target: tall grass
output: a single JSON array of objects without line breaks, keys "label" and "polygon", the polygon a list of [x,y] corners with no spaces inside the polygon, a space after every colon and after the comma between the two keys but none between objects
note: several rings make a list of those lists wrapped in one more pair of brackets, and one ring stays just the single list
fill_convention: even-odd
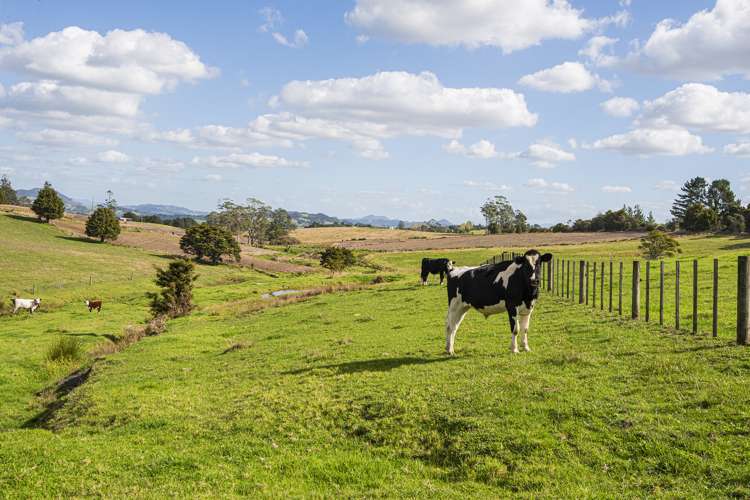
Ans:
[{"label": "tall grass", "polygon": [[45,357],[48,362],[67,362],[80,361],[84,355],[81,342],[77,338],[71,337],[60,337],[48,350]]}]

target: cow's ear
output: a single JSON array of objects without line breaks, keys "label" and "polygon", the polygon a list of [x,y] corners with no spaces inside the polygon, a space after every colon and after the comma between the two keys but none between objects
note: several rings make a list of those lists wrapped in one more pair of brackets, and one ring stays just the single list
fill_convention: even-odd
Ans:
[{"label": "cow's ear", "polygon": [[549,253],[545,253],[545,254],[541,256],[540,260],[543,262],[547,262],[551,261],[553,256]]}]

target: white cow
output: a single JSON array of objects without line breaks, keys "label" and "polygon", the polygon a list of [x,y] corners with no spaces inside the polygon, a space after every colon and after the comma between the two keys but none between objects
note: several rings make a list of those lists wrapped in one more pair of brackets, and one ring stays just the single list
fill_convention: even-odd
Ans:
[{"label": "white cow", "polygon": [[20,309],[26,309],[33,313],[39,306],[41,302],[41,298],[28,299],[14,298],[12,299],[13,309],[13,315]]}]

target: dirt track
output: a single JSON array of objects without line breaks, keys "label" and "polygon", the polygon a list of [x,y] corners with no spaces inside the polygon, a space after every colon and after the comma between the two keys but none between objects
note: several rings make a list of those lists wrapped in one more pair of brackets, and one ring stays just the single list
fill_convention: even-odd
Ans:
[{"label": "dirt track", "polygon": [[406,251],[473,248],[526,248],[543,247],[628,240],[640,238],[644,233],[539,233],[461,236],[447,236],[439,238],[425,239],[349,241],[339,243],[338,245],[353,249],[388,251]]}]

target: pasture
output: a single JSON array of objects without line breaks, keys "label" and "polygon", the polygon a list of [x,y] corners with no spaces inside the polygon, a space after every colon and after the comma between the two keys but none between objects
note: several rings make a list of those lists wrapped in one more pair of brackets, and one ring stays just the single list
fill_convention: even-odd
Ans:
[{"label": "pasture", "polygon": [[[88,381],[59,399],[60,406],[41,426],[33,422],[49,402],[34,395],[76,367],[46,364],[45,352],[57,337],[77,336],[88,349],[145,318],[153,266],[168,263],[164,255],[135,248],[91,243],[68,237],[55,228],[0,214],[0,267],[3,298],[16,289],[25,296],[31,276],[44,300],[37,315],[0,316],[0,492],[9,499],[36,496],[104,496],[425,497],[746,497],[750,495],[749,352],[724,331],[715,339],[617,318],[545,293],[531,321],[531,353],[510,356],[507,318],[469,313],[456,339],[456,358],[443,356],[446,288],[418,286],[419,260],[436,252],[376,253],[366,257],[381,269],[363,267],[335,276],[317,269],[310,273],[270,275],[236,266],[200,266],[193,315],[170,321],[166,331],[94,362]],[[727,281],[726,315],[731,314],[731,264],[749,241],[726,238],[683,238],[684,258],[720,257]],[[548,246],[539,249],[575,258],[633,258],[637,241]],[[306,289],[357,284],[361,289],[323,294],[298,302],[269,304],[262,294],[281,289]],[[461,265],[478,264],[501,250],[496,248],[452,250],[449,255]],[[89,313],[82,301],[93,296],[104,299],[102,314]],[[375,276],[387,277],[383,284],[369,285]]]}]

